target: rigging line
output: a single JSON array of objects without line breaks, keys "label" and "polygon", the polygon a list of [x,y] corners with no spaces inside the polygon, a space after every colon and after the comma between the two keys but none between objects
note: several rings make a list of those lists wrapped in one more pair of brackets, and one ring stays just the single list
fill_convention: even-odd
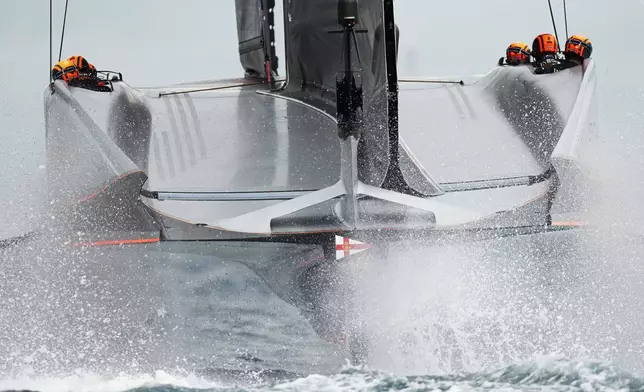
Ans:
[{"label": "rigging line", "polygon": [[398,82],[403,83],[418,83],[439,84],[456,84],[465,85],[465,82],[462,80],[457,81],[455,80],[442,80],[422,79],[398,79]]},{"label": "rigging line", "polygon": [[[261,85],[266,83],[262,81],[263,82],[256,82],[236,84],[232,85],[219,86],[197,89],[193,89],[177,91],[165,92],[160,92],[158,95],[159,98],[165,96],[175,95],[182,94],[187,94],[201,92],[214,91],[226,89],[236,88],[257,85]],[[278,81],[284,81],[282,80],[275,80]]]},{"label": "rigging line", "polygon": [[49,3],[49,68],[48,70],[50,83],[54,82],[53,81],[53,77],[51,71],[53,67],[52,65],[53,49],[52,37],[53,35],[52,31],[53,17],[52,18],[53,12],[53,0],[50,0]]},{"label": "rigging line", "polygon": [[548,3],[550,11],[551,18],[555,35],[557,42],[557,46],[558,52],[560,49],[559,44],[559,40],[555,22],[554,15],[551,3],[551,0],[548,0]]},{"label": "rigging line", "polygon": [[355,46],[356,51],[356,55],[358,63],[361,67],[362,65],[360,58],[360,54],[358,45],[357,40],[355,29],[352,29],[352,34]]},{"label": "rigging line", "polygon": [[63,44],[66,22],[68,6],[69,0],[66,0],[65,7],[63,23],[62,28],[60,45],[59,52],[58,61],[60,61],[62,56]]},{"label": "rigging line", "polygon": [[568,30],[568,24],[567,11],[566,0],[563,0],[564,15],[565,23],[565,29],[566,37],[569,37]]}]

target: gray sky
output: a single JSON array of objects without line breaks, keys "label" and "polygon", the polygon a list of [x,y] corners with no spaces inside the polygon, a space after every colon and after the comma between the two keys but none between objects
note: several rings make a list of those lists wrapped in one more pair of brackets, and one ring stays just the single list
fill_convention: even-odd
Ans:
[{"label": "gray sky", "polygon": [[[237,48],[233,0],[184,0],[180,2],[165,0],[70,0],[63,56],[80,53],[102,67],[121,70],[134,85],[162,84],[241,75],[236,53]],[[401,58],[400,71],[402,75],[437,75],[487,72],[510,41],[520,40],[530,43],[535,35],[552,29],[546,0],[442,0],[396,0],[396,19],[401,28]],[[614,2],[599,0],[568,0],[571,33],[583,33],[589,36],[597,48],[596,57],[605,67],[622,53],[622,49],[633,47],[624,37],[642,37],[643,28],[639,26],[644,17],[644,4],[639,0],[618,0]],[[2,1],[3,11],[0,15],[0,47],[4,65],[9,64],[11,71],[19,72],[27,67],[30,73],[48,67],[48,0],[43,0]],[[54,0],[54,45],[57,52],[64,7],[64,0]],[[560,35],[564,36],[561,0],[552,0],[560,23]],[[278,45],[284,43],[278,28]],[[180,64],[181,71],[171,68]],[[634,69],[638,61],[631,61]]]},{"label": "gray sky", "polygon": [[[71,0],[63,56],[81,53],[100,68],[119,70],[130,84],[141,86],[168,84],[206,79],[242,76],[237,54],[234,0]],[[0,234],[20,232],[33,223],[31,208],[42,194],[43,171],[37,168],[44,163],[44,132],[42,99],[48,78],[48,32],[49,2],[45,0],[5,0],[0,3],[0,130],[4,141],[0,145],[0,220],[10,224],[0,225]],[[511,41],[522,40],[530,44],[536,34],[551,31],[551,23],[546,0],[396,0],[396,18],[401,30],[400,76],[435,76],[485,73],[493,67]],[[641,70],[644,53],[638,45],[644,34],[644,3],[639,0],[568,0],[570,32],[588,35],[594,43],[599,77],[602,132],[617,137],[642,132],[644,100],[644,75]],[[56,58],[64,5],[64,0],[55,0],[55,48]],[[560,22],[560,36],[564,35],[560,0],[553,0]],[[278,44],[283,45],[282,34],[278,34]]]}]

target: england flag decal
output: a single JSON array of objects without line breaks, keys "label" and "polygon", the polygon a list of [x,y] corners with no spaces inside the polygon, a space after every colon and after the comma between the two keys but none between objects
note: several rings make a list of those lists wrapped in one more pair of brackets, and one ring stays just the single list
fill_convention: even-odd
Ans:
[{"label": "england flag decal", "polygon": [[363,251],[368,249],[372,247],[372,245],[360,242],[346,237],[336,236],[336,259],[340,259]]}]

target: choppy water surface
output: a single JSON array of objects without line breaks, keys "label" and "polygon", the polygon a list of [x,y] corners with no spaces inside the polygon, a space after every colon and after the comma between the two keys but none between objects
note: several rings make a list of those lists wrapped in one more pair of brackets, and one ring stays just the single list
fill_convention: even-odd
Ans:
[{"label": "choppy water surface", "polygon": [[[25,388],[39,388],[45,385],[48,391],[101,391],[180,392],[203,391],[223,392],[264,391],[464,391],[560,391],[564,392],[585,391],[641,391],[644,387],[644,381],[630,374],[617,371],[610,365],[587,361],[572,361],[555,357],[542,357],[495,370],[449,376],[401,376],[355,368],[347,368],[337,374],[329,375],[312,375],[300,378],[266,382],[259,381],[253,385],[241,385],[237,383],[213,382],[192,375],[177,377],[164,372],[158,372],[154,375],[133,377],[122,375],[109,379],[88,374],[84,374],[62,378],[31,380],[18,380],[8,383],[6,387]],[[261,380],[263,375],[257,374],[257,380]]]},{"label": "choppy water surface", "polygon": [[[634,0],[619,2],[568,0],[571,31],[590,36],[595,45],[600,91],[600,127],[604,144],[598,149],[596,173],[605,187],[598,191],[600,200],[586,216],[598,226],[594,233],[521,238],[464,246],[404,247],[386,259],[347,267],[347,276],[359,278],[373,356],[367,368],[346,367],[347,352],[343,347],[322,341],[299,311],[272,293],[266,282],[245,266],[227,260],[208,260],[151,253],[146,255],[89,253],[72,255],[50,250],[47,241],[38,241],[23,249],[0,249],[0,390],[85,391],[343,391],[347,390],[405,391],[606,391],[643,390],[644,354],[644,262],[642,191],[644,187],[644,76],[639,68],[644,58],[625,38],[643,36],[644,3]],[[111,2],[124,18],[116,31],[101,2],[71,5],[66,46],[109,68],[121,70],[132,85],[153,85],[239,75],[234,34],[217,35],[217,28],[234,31],[233,7],[205,1],[189,1],[177,11],[175,2],[156,0],[152,2]],[[41,226],[44,167],[42,95],[47,79],[47,1],[3,3],[0,15],[0,130],[4,140],[0,147],[0,237],[16,236]],[[401,74],[412,76],[483,73],[490,69],[509,41],[530,41],[534,35],[551,28],[546,3],[503,0],[484,4],[474,0],[435,2],[405,0],[396,3],[401,33]],[[158,65],[193,52],[180,76]],[[162,21],[171,17],[181,35],[167,34]],[[188,35],[194,25],[204,25],[201,35]],[[466,42],[470,50],[455,50],[455,42]]]}]

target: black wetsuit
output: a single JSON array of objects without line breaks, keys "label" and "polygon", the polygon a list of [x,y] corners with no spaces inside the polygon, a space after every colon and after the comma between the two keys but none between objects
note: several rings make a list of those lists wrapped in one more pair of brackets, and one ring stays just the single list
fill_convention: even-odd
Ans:
[{"label": "black wetsuit", "polygon": [[513,64],[515,63],[509,63],[505,57],[501,57],[498,61],[498,66],[514,66],[527,65],[530,63],[519,63]]},{"label": "black wetsuit", "polygon": [[581,64],[577,61],[565,59],[550,57],[552,58],[547,58],[540,61],[536,61],[532,63],[534,70],[534,74],[549,74],[557,72],[574,67]]},{"label": "black wetsuit", "polygon": [[[549,74],[571,68],[583,64],[579,61],[565,59],[551,58],[546,61],[542,60],[540,63],[536,61],[528,64],[533,65],[535,74]],[[510,66],[529,65],[527,64],[512,64],[508,63],[506,57],[501,57],[498,61],[498,66]]]},{"label": "black wetsuit", "polygon": [[83,76],[69,81],[68,85],[73,87],[77,87],[95,91],[104,92],[111,92],[112,88],[109,82],[101,79],[95,76]]}]

